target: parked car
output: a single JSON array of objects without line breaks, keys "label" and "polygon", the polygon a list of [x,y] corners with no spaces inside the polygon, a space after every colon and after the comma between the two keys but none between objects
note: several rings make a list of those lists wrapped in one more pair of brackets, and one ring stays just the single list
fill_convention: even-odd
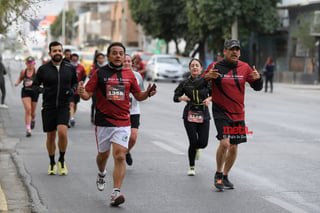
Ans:
[{"label": "parked car", "polygon": [[177,56],[169,55],[153,55],[148,62],[146,68],[145,79],[154,81],[161,80],[169,80],[174,82],[176,81],[180,81],[184,80],[183,74],[184,76],[183,68]]},{"label": "parked car", "polygon": [[63,51],[67,49],[70,49],[71,51],[71,53],[78,53],[80,51],[76,46],[70,45],[63,45]]},{"label": "parked car", "polygon": [[142,52],[143,50],[137,47],[126,47],[126,54],[127,54],[131,56],[133,56],[133,53],[138,52]]},{"label": "parked car", "polygon": [[78,54],[80,58],[80,63],[84,66],[86,74],[88,75],[90,73],[90,69],[93,63],[94,56],[94,52],[82,52]]},{"label": "parked car", "polygon": [[192,59],[192,57],[179,57],[179,59],[182,65],[184,73],[184,77],[185,79],[190,75],[189,64]]}]

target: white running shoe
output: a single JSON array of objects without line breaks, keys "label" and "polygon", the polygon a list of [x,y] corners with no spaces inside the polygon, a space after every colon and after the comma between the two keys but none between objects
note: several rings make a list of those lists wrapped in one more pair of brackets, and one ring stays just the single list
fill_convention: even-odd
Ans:
[{"label": "white running shoe", "polygon": [[188,176],[195,176],[195,166],[190,166],[188,170]]},{"label": "white running shoe", "polygon": [[8,109],[8,106],[4,104],[2,104],[1,103],[0,108]]},{"label": "white running shoe", "polygon": [[99,191],[103,191],[105,187],[105,179],[104,181],[105,176],[101,176],[99,173],[97,176],[96,182],[97,188]]},{"label": "white running shoe", "polygon": [[115,192],[112,192],[111,196],[111,200],[110,205],[113,206],[118,206],[123,203],[125,202],[125,198],[124,197],[122,193],[121,195],[121,192],[117,190],[113,191]]}]

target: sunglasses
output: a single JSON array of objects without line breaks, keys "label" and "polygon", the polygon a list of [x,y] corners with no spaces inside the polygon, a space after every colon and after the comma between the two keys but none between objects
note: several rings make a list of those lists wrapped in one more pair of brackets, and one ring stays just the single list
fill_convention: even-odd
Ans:
[{"label": "sunglasses", "polygon": [[30,64],[35,64],[35,62],[33,61],[28,61],[25,63]]}]

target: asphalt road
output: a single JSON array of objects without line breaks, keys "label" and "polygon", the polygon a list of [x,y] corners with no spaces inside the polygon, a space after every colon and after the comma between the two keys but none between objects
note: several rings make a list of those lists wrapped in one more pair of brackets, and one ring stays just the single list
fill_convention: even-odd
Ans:
[{"label": "asphalt road", "polygon": [[[40,113],[42,100],[37,107],[37,122],[31,138],[25,138],[24,112],[20,96],[20,88],[13,87],[8,76],[7,85],[8,94],[6,100],[9,106],[8,110],[1,109],[0,112],[7,138],[16,142],[15,152],[11,154],[17,164],[24,183],[29,194],[30,202],[20,204],[30,208],[34,212],[67,213],[80,212],[132,212],[136,213],[199,212],[214,212],[218,213],[235,212],[247,213],[266,212],[320,212],[320,180],[319,176],[320,162],[320,140],[319,123],[320,87],[283,84],[275,84],[273,94],[253,91],[248,85],[246,92],[246,124],[253,134],[248,137],[248,142],[239,146],[239,156],[228,178],[235,184],[235,189],[217,193],[213,186],[213,176],[216,168],[215,161],[215,154],[218,143],[214,123],[211,121],[209,144],[207,148],[201,151],[201,159],[195,163],[197,174],[193,177],[187,176],[188,163],[187,158],[188,140],[183,126],[182,115],[183,103],[173,103],[172,96],[177,83],[159,82],[157,95],[141,103],[142,114],[138,140],[132,152],[134,166],[128,167],[121,192],[126,196],[126,201],[120,208],[113,208],[108,205],[112,186],[112,175],[113,161],[109,160],[107,167],[107,184],[104,192],[97,191],[95,183],[97,169],[95,159],[97,153],[93,127],[90,122],[90,101],[80,101],[76,115],[76,126],[68,131],[69,144],[66,156],[69,172],[68,176],[47,176],[47,170],[49,162],[45,146],[46,137],[42,130]],[[16,80],[18,76],[17,64],[11,68],[11,79]],[[6,194],[11,192],[7,182],[1,182]]]}]

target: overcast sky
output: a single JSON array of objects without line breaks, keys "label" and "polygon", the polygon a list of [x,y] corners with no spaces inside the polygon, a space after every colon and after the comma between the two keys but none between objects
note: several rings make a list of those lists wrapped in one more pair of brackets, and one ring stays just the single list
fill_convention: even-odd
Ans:
[{"label": "overcast sky", "polygon": [[66,0],[46,0],[48,1],[44,1],[38,5],[40,5],[40,8],[39,15],[58,15],[61,11],[63,7]]}]

